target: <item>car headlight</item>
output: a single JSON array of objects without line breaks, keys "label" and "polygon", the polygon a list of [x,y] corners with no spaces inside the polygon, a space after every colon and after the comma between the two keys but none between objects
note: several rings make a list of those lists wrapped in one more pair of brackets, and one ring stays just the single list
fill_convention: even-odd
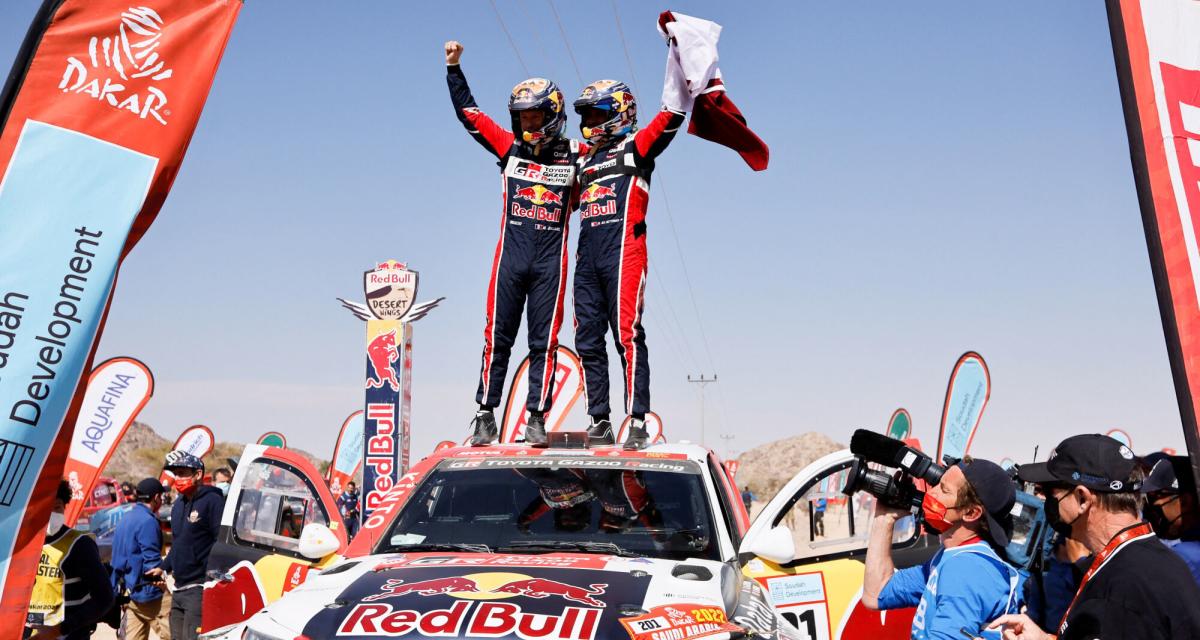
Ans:
[{"label": "car headlight", "polygon": [[255,630],[248,627],[243,632],[240,640],[286,640],[281,638],[261,632]]},{"label": "car headlight", "polygon": [[198,636],[199,640],[238,640],[242,637],[236,633],[241,624],[233,624],[203,633]]}]

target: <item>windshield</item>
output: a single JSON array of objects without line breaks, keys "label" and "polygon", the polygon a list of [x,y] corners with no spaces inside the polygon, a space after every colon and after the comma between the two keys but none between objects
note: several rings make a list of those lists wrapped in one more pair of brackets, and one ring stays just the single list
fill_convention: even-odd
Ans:
[{"label": "windshield", "polygon": [[542,456],[531,458],[494,458],[445,461],[430,473],[410,497],[375,551],[379,552],[458,549],[510,553],[589,552],[674,559],[699,558],[719,560],[718,542],[699,465],[685,460],[558,458]]}]

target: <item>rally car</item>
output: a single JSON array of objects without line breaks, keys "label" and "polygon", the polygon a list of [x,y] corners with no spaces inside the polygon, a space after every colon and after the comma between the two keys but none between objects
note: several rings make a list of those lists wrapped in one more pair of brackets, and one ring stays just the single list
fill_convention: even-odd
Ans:
[{"label": "rally car", "polygon": [[[335,637],[483,637],[664,640],[684,638],[907,638],[913,611],[872,612],[860,605],[863,564],[873,499],[864,493],[848,497],[840,492],[853,457],[847,450],[829,455],[801,470],[750,524],[735,485],[713,452],[682,442],[628,452],[615,447],[535,449],[518,444],[440,450],[419,462],[368,518],[352,544],[347,545],[330,494],[315,471],[293,452],[258,446],[248,447],[231,486],[214,563],[235,569],[216,575],[206,590],[203,627],[208,637],[253,640]],[[936,550],[936,541],[922,535],[911,518],[897,526],[894,542],[898,567],[923,562]]]}]

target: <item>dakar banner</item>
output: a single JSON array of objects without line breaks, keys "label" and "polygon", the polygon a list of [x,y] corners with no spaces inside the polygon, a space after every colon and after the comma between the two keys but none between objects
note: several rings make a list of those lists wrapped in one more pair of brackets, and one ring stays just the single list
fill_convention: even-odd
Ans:
[{"label": "dakar banner", "polygon": [[328,470],[327,477],[331,491],[335,498],[339,496],[349,482],[357,477],[362,468],[363,456],[364,420],[364,412],[360,410],[353,413],[345,419],[339,433]]},{"label": "dakar banner", "polygon": [[907,438],[911,435],[912,421],[909,412],[903,408],[898,408],[892,415],[889,420],[886,434],[890,437],[899,440],[903,440]]},{"label": "dakar banner", "polygon": [[111,358],[97,366],[89,377],[83,401],[76,420],[63,475],[68,481],[72,490],[72,500],[67,506],[65,514],[67,526],[73,526],[80,514],[96,480],[106,465],[125,432],[152,396],[154,388],[153,376],[144,363],[129,357]]},{"label": "dakar banner", "polygon": [[[211,451],[214,445],[214,437],[211,429],[204,425],[193,425],[179,435],[171,450],[182,450],[202,459]],[[174,475],[164,470],[160,475],[160,483],[170,480]]]},{"label": "dakar banner", "polygon": [[1200,487],[1200,435],[1196,418],[1200,395],[1200,251],[1196,232],[1200,207],[1200,47],[1200,4],[1191,0],[1108,0],[1107,5],[1115,61],[1127,129],[1134,177],[1171,368],[1186,441]]},{"label": "dakar banner", "polygon": [[382,500],[408,468],[409,458],[412,355],[412,325],[398,320],[384,320],[371,318],[367,322],[365,408],[362,426],[365,454],[362,491],[363,501],[362,516],[364,520],[382,504]]},{"label": "dakar banner", "polygon": [[196,125],[242,2],[225,0],[46,0],[37,13],[0,96],[0,287],[0,589],[6,596],[0,606],[0,627],[13,629],[22,625],[50,506],[69,450],[71,432],[61,426],[74,424],[84,396],[81,376],[91,368],[95,342],[101,332],[119,263],[152,224],[168,193]]},{"label": "dakar banner", "polygon": [[968,351],[960,356],[952,371],[946,393],[940,429],[936,460],[940,465],[945,454],[960,459],[968,452],[990,395],[990,375],[983,359],[978,353]]},{"label": "dakar banner", "polygon": [[[551,407],[545,416],[547,432],[557,431],[561,429],[566,417],[583,393],[582,366],[579,358],[570,348],[558,345],[554,373],[554,387],[551,400]],[[523,437],[527,414],[526,400],[529,388],[528,380],[529,360],[527,356],[516,370],[508,393],[504,412],[500,442],[512,443]]]},{"label": "dakar banner", "polygon": [[282,433],[275,431],[268,431],[260,436],[256,443],[266,446],[281,448],[287,448],[287,443],[286,438]]}]

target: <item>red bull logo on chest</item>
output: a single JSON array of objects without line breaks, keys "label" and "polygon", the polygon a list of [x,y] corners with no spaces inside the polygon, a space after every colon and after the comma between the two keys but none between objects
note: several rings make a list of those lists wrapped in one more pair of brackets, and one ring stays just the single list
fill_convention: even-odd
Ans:
[{"label": "red bull logo on chest", "polygon": [[555,204],[562,204],[562,197],[557,193],[541,185],[532,185],[534,186],[519,188],[514,193],[514,199],[521,199],[526,200],[536,205]]}]

